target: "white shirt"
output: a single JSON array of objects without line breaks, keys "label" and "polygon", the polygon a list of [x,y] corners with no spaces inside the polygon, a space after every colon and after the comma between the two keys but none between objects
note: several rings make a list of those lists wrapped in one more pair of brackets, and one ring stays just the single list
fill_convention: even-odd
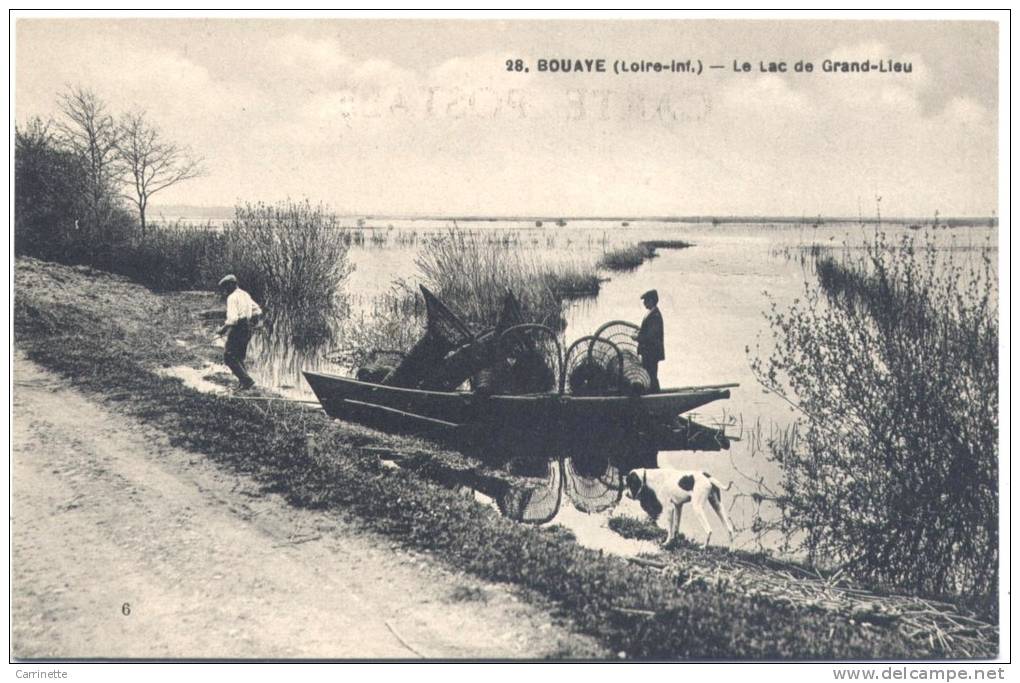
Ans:
[{"label": "white shirt", "polygon": [[244,319],[249,319],[256,315],[261,315],[262,311],[246,291],[237,288],[227,297],[227,311],[225,324],[228,326],[233,325]]}]

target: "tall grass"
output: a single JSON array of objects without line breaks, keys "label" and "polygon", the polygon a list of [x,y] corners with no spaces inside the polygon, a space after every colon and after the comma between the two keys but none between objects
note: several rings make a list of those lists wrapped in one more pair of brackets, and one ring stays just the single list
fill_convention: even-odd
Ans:
[{"label": "tall grass", "polygon": [[642,241],[640,244],[653,249],[686,249],[695,245],[691,243],[683,240],[673,239],[675,240],[650,240]]},{"label": "tall grass", "polygon": [[353,268],[348,260],[347,242],[336,215],[321,204],[288,201],[273,205],[261,203],[237,206],[234,219],[224,228],[225,248],[221,269],[236,274],[243,288],[266,307],[275,329],[282,330],[298,349],[312,348],[327,343],[334,337],[338,323],[346,311],[342,285]]},{"label": "tall grass", "polygon": [[98,262],[99,267],[131,278],[157,291],[214,289],[219,279],[227,273],[235,274],[243,287],[265,308],[272,323],[270,336],[283,340],[299,349],[310,349],[327,343],[335,336],[337,324],[346,312],[343,285],[352,268],[348,260],[348,246],[352,240],[351,231],[342,229],[335,215],[322,205],[289,201],[273,205],[260,203],[236,206],[234,219],[220,229],[210,224],[198,226],[181,222],[152,225],[144,237],[135,230]]},{"label": "tall grass", "polygon": [[598,294],[599,282],[595,268],[583,261],[563,262],[546,262],[532,253],[499,242],[477,239],[459,232],[452,232],[427,242],[416,260],[423,281],[454,309],[472,323],[482,326],[495,325],[508,287],[513,291],[521,303],[525,320],[562,328],[562,302],[572,296]]},{"label": "tall grass", "polygon": [[[513,237],[453,230],[441,235],[423,238],[416,262],[421,280],[471,326],[478,330],[495,326],[507,291],[512,290],[520,302],[524,321],[542,323],[559,330],[564,324],[562,312],[564,300],[597,295],[601,283],[592,263],[584,260],[544,261],[535,251],[523,249]],[[340,335],[342,344],[335,356],[339,361],[355,365],[361,365],[373,350],[391,350],[406,351],[421,337],[425,311],[416,288],[402,280],[396,282],[392,291],[374,300],[370,311],[348,321]]]},{"label": "tall grass", "polygon": [[939,249],[931,237],[921,241],[908,236],[897,246],[879,234],[860,251],[846,252],[841,261],[824,255],[817,263],[818,286],[806,286],[806,297],[784,311],[774,307],[767,316],[777,344],[770,356],[753,358],[752,366],[765,387],[788,399],[800,411],[799,440],[773,442],[772,457],[780,464],[784,479],[779,505],[785,529],[814,560],[842,566],[860,577],[928,594],[953,594],[994,606],[998,580],[998,342],[997,287],[990,254]]}]

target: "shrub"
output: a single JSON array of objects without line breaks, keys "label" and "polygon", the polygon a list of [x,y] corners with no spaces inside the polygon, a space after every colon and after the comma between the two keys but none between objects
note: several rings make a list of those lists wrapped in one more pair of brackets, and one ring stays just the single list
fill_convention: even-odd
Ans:
[{"label": "shrub", "polygon": [[36,118],[26,127],[15,130],[15,233],[14,237],[16,253],[66,261],[72,253],[75,236],[75,217],[84,215],[84,206],[80,198],[84,191],[81,180],[83,176],[78,159],[71,153],[58,148],[46,124]]},{"label": "shrub", "polygon": [[825,256],[816,264],[820,286],[805,286],[806,298],[782,312],[774,306],[767,316],[777,345],[769,357],[751,361],[762,385],[790,401],[799,411],[796,439],[773,439],[771,456],[782,468],[784,493],[778,498],[783,529],[814,561],[845,566],[857,576],[928,594],[954,594],[993,604],[998,582],[998,332],[996,282],[988,250],[977,254],[938,249],[931,237],[919,244],[909,237],[893,246],[880,233],[857,254],[848,251],[841,261]]},{"label": "shrub", "polygon": [[[88,182],[88,175],[82,156],[62,145],[50,129],[50,124],[34,118],[25,128],[15,130],[15,253],[74,264],[88,264],[104,268],[117,263],[134,229],[134,220],[112,187],[101,187],[98,198]],[[101,223],[92,225],[95,215],[104,216]]]},{"label": "shrub", "polygon": [[144,238],[137,234],[130,247],[110,270],[123,274],[157,291],[168,291],[211,288],[221,276],[227,245],[225,235],[210,224],[199,226],[176,222],[168,224],[150,224]]}]

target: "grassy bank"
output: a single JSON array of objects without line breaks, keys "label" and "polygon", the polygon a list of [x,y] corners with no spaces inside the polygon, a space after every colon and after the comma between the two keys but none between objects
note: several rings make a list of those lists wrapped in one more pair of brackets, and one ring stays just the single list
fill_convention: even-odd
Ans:
[{"label": "grassy bank", "polygon": [[[116,278],[20,259],[16,272],[15,334],[17,346],[34,360],[64,375],[70,382],[134,416],[165,431],[175,445],[201,452],[217,462],[253,476],[269,491],[281,492],[292,505],[338,510],[408,547],[429,551],[438,560],[487,579],[514,583],[549,597],[584,631],[597,637],[615,652],[639,658],[912,658],[963,654],[911,640],[894,626],[855,624],[840,616],[770,598],[729,590],[724,583],[686,582],[690,576],[680,569],[662,573],[579,547],[564,532],[516,525],[469,499],[403,471],[385,468],[361,446],[392,447],[390,438],[282,404],[259,404],[203,394],[153,372],[155,367],[187,361],[187,353],[172,342],[181,313],[169,297],[154,294]],[[155,309],[166,313],[154,319],[148,314]],[[55,296],[59,280],[68,285]]]},{"label": "grassy bank", "polygon": [[115,230],[107,230],[104,242],[89,241],[87,234],[61,234],[59,240],[41,240],[38,229],[19,234],[17,253],[51,259],[71,265],[88,265],[128,277],[158,291],[214,290],[219,279],[230,272],[238,276],[240,283],[267,312],[266,333],[285,340],[296,348],[307,349],[327,345],[335,335],[336,325],[346,312],[343,284],[351,270],[347,256],[348,242],[335,214],[322,205],[289,201],[272,205],[264,203],[237,205],[233,220],[222,226],[197,226],[183,223],[153,224],[144,233],[126,221]]}]

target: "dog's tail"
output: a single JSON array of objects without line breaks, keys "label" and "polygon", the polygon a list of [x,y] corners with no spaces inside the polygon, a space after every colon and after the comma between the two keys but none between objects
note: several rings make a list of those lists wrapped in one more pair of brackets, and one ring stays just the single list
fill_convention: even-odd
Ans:
[{"label": "dog's tail", "polygon": [[732,487],[733,483],[732,481],[724,485],[718,480],[711,476],[706,474],[710,482],[722,491],[728,491]]}]

